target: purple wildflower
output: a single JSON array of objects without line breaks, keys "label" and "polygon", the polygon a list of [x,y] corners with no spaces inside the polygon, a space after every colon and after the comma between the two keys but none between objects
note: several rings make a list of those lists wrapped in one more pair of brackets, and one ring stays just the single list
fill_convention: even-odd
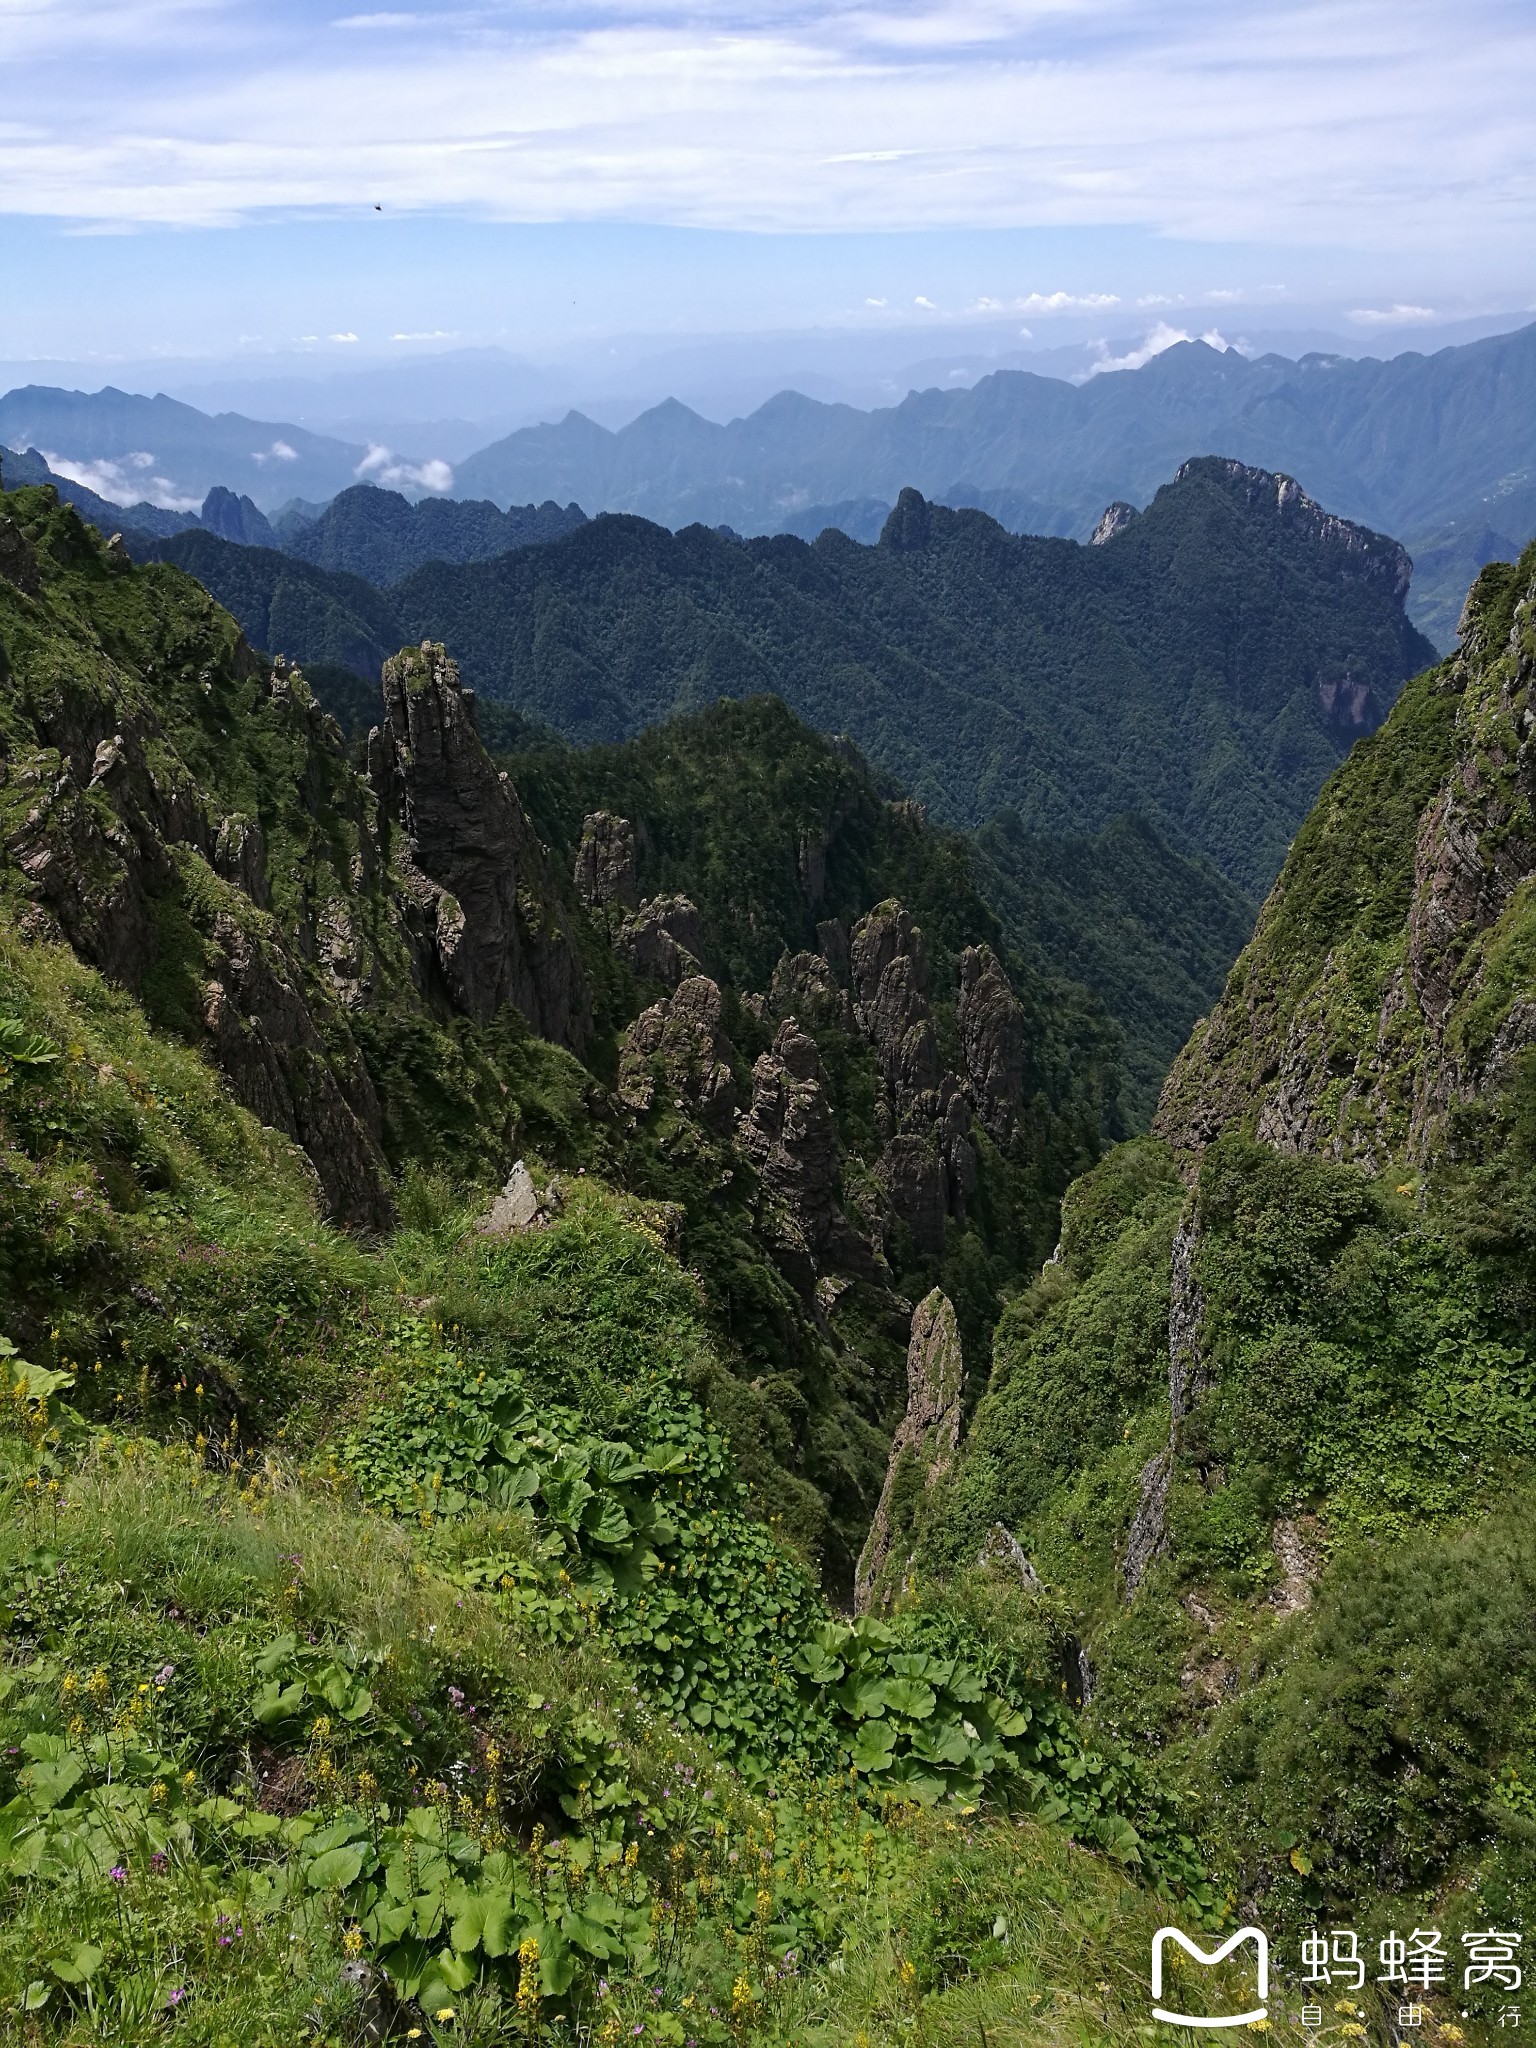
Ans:
[{"label": "purple wildflower", "polygon": [[177,1986],[170,1992],[165,2002],[166,2006],[173,2009],[188,1995],[189,1987],[183,1986]]},{"label": "purple wildflower", "polygon": [[123,1865],[114,1865],[109,1871],[109,1878],[115,1884],[121,1885],[127,1881],[128,1871]]},{"label": "purple wildflower", "polygon": [[448,1688],[448,1696],[451,1704],[456,1710],[462,1708],[465,1698],[463,1691],[455,1686],[451,1685]]}]

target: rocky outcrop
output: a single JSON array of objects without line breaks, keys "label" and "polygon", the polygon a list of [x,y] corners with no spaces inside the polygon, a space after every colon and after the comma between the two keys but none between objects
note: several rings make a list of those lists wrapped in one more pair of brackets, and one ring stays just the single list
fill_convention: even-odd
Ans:
[{"label": "rocky outcrop", "polygon": [[650,1110],[660,1086],[673,1101],[691,1110],[707,1128],[722,1136],[730,1134],[737,1105],[737,1091],[731,1063],[733,1050],[722,1026],[723,1003],[719,986],[704,976],[691,976],[682,981],[674,995],[651,1006],[630,1027],[621,1050],[617,1093],[625,1106],[640,1115]]},{"label": "rocky outcrop", "polygon": [[882,1086],[875,1121],[886,1143],[874,1170],[892,1211],[923,1251],[942,1252],[948,1217],[962,1221],[977,1184],[977,1156],[970,1136],[973,1098],[983,1100],[1002,1128],[1018,1105],[1012,1071],[1022,1068],[1022,1016],[991,949],[971,949],[968,1058],[976,1061],[975,1095],[958,1076],[942,1071],[930,1002],[930,970],[922,933],[900,903],[890,899],[856,925],[848,948],[854,1022],[875,1047]]},{"label": "rocky outcrop", "polygon": [[846,988],[840,986],[832,963],[822,953],[783,953],[774,968],[767,1004],[773,1015],[796,1015],[815,1029],[834,1028],[851,1033],[856,1029],[852,1003]]},{"label": "rocky outcrop", "polygon": [[892,900],[882,904],[856,925],[849,950],[855,1014],[860,1028],[875,1045],[887,1094],[898,1116],[910,1107],[915,1096],[938,1085],[940,1066],[929,1001],[929,967],[922,933],[899,902]]},{"label": "rocky outcrop", "polygon": [[1024,1069],[1024,1012],[1001,965],[989,945],[965,949],[960,958],[957,1021],[968,1093],[983,1126],[998,1143],[1006,1142],[1013,1129],[1022,1100]]},{"label": "rocky outcrop", "polygon": [[579,900],[589,908],[606,908],[612,906],[634,911],[639,905],[636,836],[631,820],[602,810],[585,816],[575,863],[574,880]]},{"label": "rocky outcrop", "polygon": [[203,1022],[213,1050],[236,1099],[262,1122],[293,1137],[310,1157],[329,1212],[366,1228],[386,1229],[394,1219],[389,1177],[380,1142],[382,1118],[374,1088],[361,1061],[336,1062],[315,1024],[298,966],[272,936],[264,936],[226,912],[214,918],[215,971],[203,989]]},{"label": "rocky outcrop", "polygon": [[540,1035],[574,1049],[590,1032],[590,999],[574,942],[558,907],[544,852],[507,776],[492,765],[476,730],[473,695],[462,688],[457,669],[442,647],[426,641],[384,664],[385,725],[369,736],[369,774],[382,808],[398,830],[396,857],[419,909],[430,955],[455,1007],[478,1023],[488,1023],[505,1004],[516,1008]]},{"label": "rocky outcrop", "polygon": [[1101,546],[1112,540],[1132,524],[1138,516],[1137,508],[1125,501],[1114,501],[1103,512],[1090,538],[1090,546]]},{"label": "rocky outcrop", "polygon": [[613,938],[615,949],[638,979],[676,988],[686,977],[701,972],[704,955],[703,923],[696,905],[685,896],[661,896],[650,899],[624,918]]},{"label": "rocky outcrop", "polygon": [[[1467,603],[1462,650],[1454,660],[1409,684],[1383,731],[1351,756],[1297,842],[1217,1009],[1195,1032],[1166,1082],[1153,1127],[1193,1162],[1221,1131],[1238,1126],[1282,1151],[1310,1152],[1383,1170],[1394,1160],[1416,1169],[1429,1165],[1452,1145],[1459,1112],[1474,1107],[1497,1127],[1501,1091],[1536,1038],[1536,1003],[1502,964],[1528,944],[1532,884],[1536,882],[1536,573],[1529,553],[1518,572],[1500,564],[1485,570]],[[1398,807],[1388,828],[1381,819],[1383,803]]]},{"label": "rocky outcrop", "polygon": [[1128,1602],[1132,1599],[1147,1571],[1168,1549],[1167,1506],[1174,1465],[1174,1452],[1170,1444],[1161,1450],[1144,1466],[1140,1477],[1138,1505],[1129,1531],[1122,1565],[1125,1597]]},{"label": "rocky outcrop", "polygon": [[882,1492],[855,1574],[855,1605],[858,1613],[867,1611],[892,1560],[913,1531],[916,1504],[951,1466],[959,1444],[964,1386],[963,1354],[953,1306],[940,1289],[934,1289],[914,1311],[907,1356],[907,1406],[893,1439]]},{"label": "rocky outcrop", "polygon": [[1378,583],[1399,603],[1406,597],[1412,577],[1412,559],[1396,540],[1325,511],[1290,476],[1249,466],[1227,457],[1198,457],[1184,463],[1176,473],[1175,482],[1182,483],[1202,473],[1219,477],[1226,491],[1251,507],[1269,507],[1283,524],[1338,552],[1341,575],[1348,580]]},{"label": "rocky outcrop", "polygon": [[525,1161],[519,1158],[514,1164],[502,1189],[488,1213],[476,1227],[482,1235],[493,1238],[509,1238],[545,1227],[561,1206],[557,1191],[550,1189],[541,1194]]},{"label": "rocky outcrop", "polygon": [[781,1263],[804,1297],[812,1296],[817,1275],[817,1259],[837,1234],[842,1249],[836,1190],[840,1159],[838,1141],[816,1043],[791,1017],[779,1027],[772,1049],[760,1055],[753,1067],[751,1104],[737,1126],[737,1144],[757,1172],[765,1202],[763,1221]]},{"label": "rocky outcrop", "polygon": [[1183,1425],[1214,1382],[1214,1372],[1203,1345],[1204,1297],[1196,1268],[1199,1240],[1198,1210],[1191,1198],[1178,1224],[1171,1252],[1168,1333],[1170,1424],[1169,1443],[1142,1468],[1137,1508],[1128,1534],[1122,1565],[1125,1596],[1130,1601],[1150,1566],[1169,1549],[1167,1511],[1170,1489],[1184,1434]]}]

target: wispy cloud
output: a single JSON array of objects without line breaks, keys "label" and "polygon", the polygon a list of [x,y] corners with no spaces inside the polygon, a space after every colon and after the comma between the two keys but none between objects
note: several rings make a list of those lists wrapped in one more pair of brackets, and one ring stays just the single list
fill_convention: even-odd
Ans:
[{"label": "wispy cloud", "polygon": [[48,450],[40,450],[51,471],[92,491],[104,499],[121,507],[145,502],[165,510],[197,511],[202,501],[166,477],[152,473],[155,458],[150,452],[138,451],[114,460],[79,461]]},{"label": "wispy cloud", "polygon": [[275,439],[267,450],[253,451],[252,460],[263,467],[272,462],[285,463],[298,460],[298,453],[290,444],[281,439]]},{"label": "wispy cloud", "polygon": [[431,458],[419,464],[412,464],[396,458],[385,445],[372,443],[354,472],[359,479],[392,488],[414,488],[435,494],[445,494],[453,488],[454,477],[451,465],[441,458]]},{"label": "wispy cloud", "polygon": [[151,0],[127,10],[102,0],[2,0],[0,48],[11,120],[0,136],[0,209],[99,223],[201,223],[298,213],[448,211],[520,221],[637,221],[757,229],[861,230],[1122,224],[1186,238],[1312,247],[1321,239],[1378,256],[1430,246],[1536,247],[1536,11],[1521,0],[1151,0],[687,0],[568,0],[517,11],[388,10],[321,19],[282,0],[262,11],[203,0]]},{"label": "wispy cloud", "polygon": [[1410,304],[1395,304],[1386,308],[1363,308],[1350,311],[1347,316],[1353,322],[1363,326],[1398,326],[1431,323],[1439,317],[1434,309]]},{"label": "wispy cloud", "polygon": [[[1155,357],[1177,344],[1191,341],[1195,337],[1188,331],[1160,321],[1148,334],[1142,344],[1118,356],[1111,355],[1106,345],[1100,343],[1098,357],[1089,368],[1073,381],[1084,382],[1100,374],[1142,368]],[[1229,346],[1219,331],[1211,328],[1198,337],[1209,346],[1223,351]]]}]

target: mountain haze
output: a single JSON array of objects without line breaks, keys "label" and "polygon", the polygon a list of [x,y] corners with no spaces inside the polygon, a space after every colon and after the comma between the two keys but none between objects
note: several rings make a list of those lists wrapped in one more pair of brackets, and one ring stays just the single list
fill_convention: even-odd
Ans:
[{"label": "mountain haze", "polygon": [[1425,356],[1408,353],[1387,361],[1326,356],[1248,358],[1198,342],[1177,343],[1136,370],[1107,373],[1076,384],[1019,370],[1000,371],[963,390],[913,392],[897,406],[866,413],[784,392],[747,418],[716,426],[671,400],[613,433],[574,413],[558,425],[525,428],[461,463],[456,486],[496,499],[575,498],[590,510],[630,511],[669,526],[727,523],[743,532],[807,531],[807,512],[832,524],[859,513],[860,500],[889,504],[909,484],[940,503],[981,506],[1015,530],[1087,536],[1104,505],[1119,498],[1141,505],[1194,446],[1296,476],[1311,495],[1343,515],[1405,538],[1412,553],[1450,526],[1475,529],[1413,594],[1414,615],[1448,645],[1447,614],[1479,564],[1465,559],[1484,531],[1522,543],[1533,511],[1520,497],[1536,477],[1536,326]]}]

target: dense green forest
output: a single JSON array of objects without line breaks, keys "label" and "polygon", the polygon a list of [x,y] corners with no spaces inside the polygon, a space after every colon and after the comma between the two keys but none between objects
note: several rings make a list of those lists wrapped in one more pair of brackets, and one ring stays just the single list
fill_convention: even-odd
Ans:
[{"label": "dense green forest", "polygon": [[228,604],[255,643],[299,659],[371,667],[391,643],[430,637],[451,646],[469,684],[581,742],[613,741],[721,698],[774,693],[817,730],[850,734],[868,758],[949,823],[972,826],[1009,807],[1032,833],[1094,835],[1127,810],[1143,814],[1178,851],[1203,854],[1246,892],[1266,888],[1321,782],[1359,733],[1379,722],[1404,678],[1434,656],[1402,612],[1409,567],[1395,543],[1332,519],[1276,478],[1212,460],[1194,463],[1101,547],[1010,535],[979,512],[949,512],[908,493],[872,548],[830,531],[811,546],[789,537],[742,543],[697,526],[675,535],[631,518],[599,518],[547,546],[461,567],[432,564],[376,599],[343,582],[328,608],[317,576],[274,556],[185,534],[159,546]]}]

